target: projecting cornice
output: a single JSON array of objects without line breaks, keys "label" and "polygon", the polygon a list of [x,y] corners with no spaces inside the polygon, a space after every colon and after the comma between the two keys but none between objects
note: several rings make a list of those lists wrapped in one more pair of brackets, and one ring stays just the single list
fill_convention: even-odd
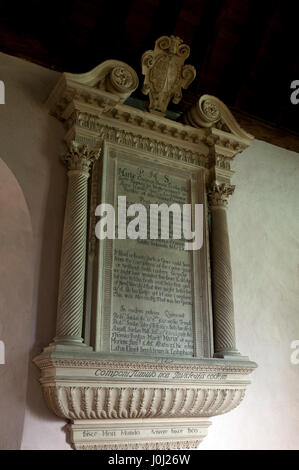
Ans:
[{"label": "projecting cornice", "polygon": [[121,81],[125,82],[127,76],[129,86],[125,93],[128,97],[138,84],[137,74],[128,65],[118,61],[106,61],[89,72],[79,75],[64,73],[49,98],[47,103],[51,113],[65,124],[67,131],[65,139],[68,145],[72,140],[94,147],[99,146],[103,138],[111,142],[115,142],[151,153],[157,153],[164,157],[179,160],[188,164],[202,166],[208,170],[216,165],[225,173],[225,182],[231,177],[230,166],[230,160],[237,154],[243,151],[250,143],[253,137],[241,129],[227,107],[217,98],[206,95],[202,97],[194,108],[185,116],[185,123],[177,122],[166,117],[135,108],[123,103],[124,95],[113,85],[115,76],[121,75]]},{"label": "projecting cornice", "polygon": [[233,173],[231,169],[231,159],[248,147],[253,137],[241,128],[225,104],[215,97],[208,95],[203,95],[184,117],[184,122],[178,122],[165,117],[162,113],[154,113],[125,104],[124,100],[134,91],[138,84],[137,74],[130,66],[120,61],[108,60],[86,73],[77,75],[64,73],[49,98],[47,104],[51,113],[64,123],[66,130],[65,141],[68,148],[72,142],[92,148],[101,148],[104,142],[114,143],[150,154],[162,163],[167,161],[176,161],[183,167],[201,167],[205,169],[208,190],[213,183],[222,184],[230,184]]}]

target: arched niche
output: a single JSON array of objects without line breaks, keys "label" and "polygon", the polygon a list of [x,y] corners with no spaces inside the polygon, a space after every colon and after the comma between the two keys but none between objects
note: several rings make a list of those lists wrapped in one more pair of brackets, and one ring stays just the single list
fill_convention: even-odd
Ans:
[{"label": "arched niche", "polygon": [[1,295],[0,306],[1,311],[0,324],[0,339],[3,343],[5,351],[5,364],[0,364],[0,379],[1,383],[0,396],[0,410],[1,422],[5,424],[5,433],[0,434],[0,449],[19,449],[21,444],[26,402],[28,354],[28,346],[31,328],[33,281],[34,268],[33,257],[33,237],[30,214],[23,192],[16,178],[4,161],[0,157],[0,260]]}]

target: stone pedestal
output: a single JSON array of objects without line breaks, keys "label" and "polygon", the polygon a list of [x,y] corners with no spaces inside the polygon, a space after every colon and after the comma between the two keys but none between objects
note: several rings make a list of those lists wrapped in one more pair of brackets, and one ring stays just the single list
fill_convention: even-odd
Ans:
[{"label": "stone pedestal", "polygon": [[250,361],[240,360],[229,361],[222,359],[199,359],[180,361],[176,360],[172,363],[160,362],[153,358],[125,361],[120,356],[114,360],[105,359],[103,355],[87,351],[83,353],[75,352],[70,356],[67,347],[59,351],[52,347],[36,358],[35,362],[42,371],[41,383],[45,399],[48,405],[58,417],[69,420],[70,441],[75,449],[166,449],[196,448],[207,433],[210,417],[226,413],[238,406],[244,398],[249,376],[256,365]]}]

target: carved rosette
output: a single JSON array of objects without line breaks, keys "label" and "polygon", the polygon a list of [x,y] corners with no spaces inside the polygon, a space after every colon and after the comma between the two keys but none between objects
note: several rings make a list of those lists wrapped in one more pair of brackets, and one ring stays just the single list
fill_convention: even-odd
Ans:
[{"label": "carved rosette", "polygon": [[151,442],[142,442],[142,441],[127,443],[124,442],[116,444],[112,442],[105,444],[93,444],[79,443],[73,444],[73,448],[77,450],[142,450],[169,450],[192,449],[196,449],[202,441],[204,436],[202,436],[201,439],[193,440],[188,440]]},{"label": "carved rosette", "polygon": [[149,110],[153,112],[165,114],[168,105],[171,98],[174,104],[179,103],[182,97],[182,88],[186,89],[194,79],[196,74],[195,68],[190,65],[183,65],[185,60],[189,57],[190,49],[180,38],[173,36],[162,36],[156,41],[154,51],[151,50],[144,53],[142,57],[142,72],[145,76],[144,84],[142,90],[143,94],[149,94],[150,101]]},{"label": "carved rosette", "polygon": [[60,277],[56,333],[55,342],[59,344],[79,344],[83,342],[82,335],[85,275],[88,200],[87,199],[89,170],[94,161],[100,157],[100,149],[91,149],[86,146],[72,142],[67,153],[63,156],[63,160],[66,164],[68,169],[68,184],[61,258]]},{"label": "carved rosette", "polygon": [[209,95],[203,95],[193,107],[189,109],[184,117],[186,123],[196,127],[210,127],[216,124],[221,118],[221,108],[223,109],[224,106],[222,102],[213,96]]}]

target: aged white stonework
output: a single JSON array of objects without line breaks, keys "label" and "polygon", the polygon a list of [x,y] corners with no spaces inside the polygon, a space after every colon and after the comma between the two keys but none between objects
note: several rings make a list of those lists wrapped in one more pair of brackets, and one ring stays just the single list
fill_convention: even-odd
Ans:
[{"label": "aged white stonework", "polygon": [[195,68],[190,65],[183,65],[185,60],[189,57],[190,49],[180,38],[172,36],[163,36],[156,41],[154,51],[150,50],[144,53],[142,57],[142,72],[145,76],[144,84],[142,90],[144,94],[149,94],[150,100],[149,110],[154,113],[165,113],[169,102],[172,98],[173,103],[178,104],[182,97],[181,87],[186,89],[194,79],[196,74]]},{"label": "aged white stonework", "polygon": [[87,220],[87,201],[89,169],[93,162],[99,158],[100,154],[100,149],[92,149],[87,146],[71,142],[70,146],[67,152],[63,155],[62,160],[67,165],[68,173],[68,187],[63,238],[63,248],[61,258],[59,296],[58,301],[57,324],[57,335],[54,341],[61,344],[75,344],[84,342],[81,337],[82,329],[85,275]]},{"label": "aged white stonework", "polygon": [[[204,95],[184,117],[184,123],[164,118],[169,101],[179,102],[182,90],[195,78],[195,70],[184,63],[190,49],[177,38],[164,36],[156,41],[155,50],[146,52],[141,59],[145,81],[143,91],[150,96],[149,113],[128,105],[124,102],[138,86],[137,74],[131,67],[119,61],[108,60],[88,73],[79,75],[63,74],[48,100],[50,112],[64,123],[66,151],[62,158],[67,168],[68,184],[61,261],[56,335],[53,341],[34,361],[41,370],[41,384],[47,405],[59,417],[69,421],[69,438],[74,449],[173,449],[197,447],[207,433],[210,417],[229,412],[242,402],[249,382],[248,376],[257,365],[240,354],[236,346],[230,253],[226,211],[229,197],[233,193],[231,160],[249,145],[253,137],[240,128],[226,106],[215,97]],[[181,250],[180,241],[158,243],[123,240],[97,240],[95,236],[95,207],[103,201],[113,204],[118,195],[125,195],[133,202],[140,198],[146,206],[151,200],[184,203],[202,203],[204,207],[204,241],[201,250],[187,253]]]}]

